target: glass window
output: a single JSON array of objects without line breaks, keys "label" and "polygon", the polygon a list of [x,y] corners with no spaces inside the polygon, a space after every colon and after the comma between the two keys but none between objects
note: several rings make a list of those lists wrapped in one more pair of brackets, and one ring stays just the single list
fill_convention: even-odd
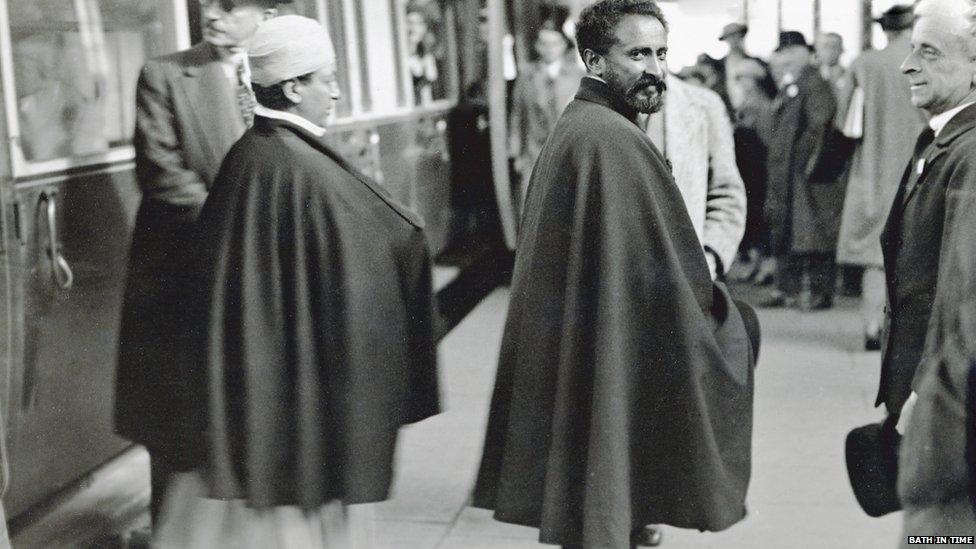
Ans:
[{"label": "glass window", "polygon": [[105,152],[113,147],[129,144],[134,126],[134,91],[140,67],[146,59],[160,52],[163,26],[160,22],[159,3],[139,0],[34,0],[8,3],[16,121],[16,127],[11,129],[22,157],[29,163],[68,157],[83,157]]},{"label": "glass window", "polygon": [[414,105],[425,105],[448,98],[449,82],[450,76],[446,70],[448,57],[447,22],[444,11],[437,0],[398,0],[398,12],[403,19],[407,73]]}]

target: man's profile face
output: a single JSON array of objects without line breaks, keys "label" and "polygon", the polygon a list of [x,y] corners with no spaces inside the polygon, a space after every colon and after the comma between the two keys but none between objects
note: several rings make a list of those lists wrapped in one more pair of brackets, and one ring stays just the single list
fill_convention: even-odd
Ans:
[{"label": "man's profile face", "polygon": [[946,16],[938,15],[927,15],[916,20],[911,39],[912,50],[901,66],[902,72],[908,76],[912,105],[934,115],[942,113],[962,104],[973,92],[973,82],[976,69],[966,38],[952,31],[959,28],[959,23]]},{"label": "man's profile face", "polygon": [[327,124],[334,109],[336,101],[340,98],[340,92],[337,77],[336,65],[333,63],[313,73],[307,81],[300,81],[296,80],[293,90],[301,96],[301,100],[295,107],[296,113],[318,125],[323,126]]},{"label": "man's profile face", "polygon": [[655,16],[627,15],[622,18],[614,30],[615,42],[604,57],[604,70],[600,75],[608,84],[613,91],[621,95],[631,107],[642,113],[651,113],[659,111],[663,105],[663,95],[666,88],[664,78],[667,71],[667,32],[662,24]]},{"label": "man's profile face", "polygon": [[203,28],[203,37],[206,42],[218,47],[229,48],[244,47],[261,22],[268,18],[274,12],[256,3],[245,0],[200,0]]},{"label": "man's profile face", "polygon": [[746,33],[742,32],[738,32],[727,35],[724,39],[728,46],[730,51],[734,52],[738,52],[744,50],[744,45]]}]

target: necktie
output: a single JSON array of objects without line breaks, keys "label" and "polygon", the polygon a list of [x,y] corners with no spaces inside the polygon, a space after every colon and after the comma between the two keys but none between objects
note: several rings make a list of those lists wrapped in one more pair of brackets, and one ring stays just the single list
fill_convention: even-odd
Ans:
[{"label": "necktie", "polygon": [[902,197],[903,204],[910,196],[914,188],[917,184],[924,169],[924,152],[934,140],[935,134],[931,128],[927,128],[919,136],[914,149],[910,171]]},{"label": "necktie", "polygon": [[239,62],[236,66],[237,83],[236,92],[236,96],[239,110],[246,127],[250,128],[253,124],[254,112],[256,102],[254,97],[253,92],[248,84],[246,76],[246,69],[243,62]]}]

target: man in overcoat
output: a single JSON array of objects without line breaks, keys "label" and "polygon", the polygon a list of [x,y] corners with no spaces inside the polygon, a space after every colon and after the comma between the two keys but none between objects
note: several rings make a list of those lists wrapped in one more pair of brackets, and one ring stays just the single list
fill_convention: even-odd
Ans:
[{"label": "man in overcoat", "polygon": [[882,50],[867,50],[855,59],[849,72],[850,88],[859,90],[864,100],[851,103],[842,118],[852,120],[852,127],[846,130],[860,136],[851,161],[837,247],[837,262],[842,265],[863,267],[861,309],[864,326],[865,346],[867,350],[880,350],[880,333],[884,318],[885,284],[883,261],[879,238],[904,169],[904,159],[910,156],[917,136],[926,124],[922,111],[911,107],[909,90],[899,67],[911,50],[910,38],[913,15],[911,6],[894,6],[877,20],[888,38],[888,44]]},{"label": "man in overcoat", "polygon": [[918,380],[919,362],[923,359],[934,299],[944,284],[957,284],[943,273],[942,250],[957,238],[972,241],[973,233],[956,233],[960,218],[972,215],[970,195],[976,191],[976,174],[973,157],[976,138],[976,78],[974,70],[972,37],[964,37],[960,22],[939,14],[937,10],[955,7],[955,13],[962,13],[960,6],[971,5],[969,0],[924,1],[915,11],[922,18],[916,22],[912,37],[912,51],[901,66],[910,86],[912,104],[930,115],[929,127],[918,138],[911,160],[906,168],[881,237],[888,293],[886,341],[882,348],[881,378],[876,404],[884,404],[889,414],[898,416]]},{"label": "man in overcoat", "polygon": [[632,535],[651,523],[713,531],[727,528],[745,517],[745,496],[750,474],[753,354],[758,347],[758,328],[750,309],[739,309],[721,284],[712,282],[704,253],[664,157],[636,122],[637,112],[650,113],[661,109],[668,39],[664,17],[656,3],[645,0],[604,0],[583,10],[577,26],[576,43],[589,72],[538,158],[526,203],[503,342],[474,505],[495,510],[497,520],[539,527],[541,542],[573,547],[630,547]]},{"label": "man in overcoat", "polygon": [[[976,252],[972,243],[976,228],[976,95],[976,36],[976,5],[970,0],[923,0],[914,8],[917,19],[912,35],[912,51],[902,66],[911,84],[912,103],[931,115],[930,129],[924,133],[897,195],[889,224],[885,231],[886,269],[890,266],[892,321],[912,316],[914,311],[926,312],[909,291],[935,301],[927,326],[924,350],[911,386],[917,394],[903,410],[904,437],[899,458],[898,494],[905,510],[902,546],[907,546],[908,536],[949,535],[976,536]],[[898,405],[908,386],[891,386],[885,401],[890,411]],[[909,364],[905,364],[905,375],[891,381],[911,380]],[[905,335],[905,330],[891,333],[892,338]],[[902,261],[919,260],[914,266]]]},{"label": "man in overcoat", "polygon": [[810,309],[829,308],[832,304],[834,280],[834,254],[843,190],[837,181],[816,181],[814,175],[835,116],[836,100],[830,85],[810,62],[812,53],[802,34],[794,30],[781,33],[773,64],[779,91],[773,102],[769,126],[764,133],[768,148],[767,168],[768,178],[765,212],[770,232],[771,252],[777,259],[777,292],[764,304],[770,306],[798,305]]},{"label": "man in overcoat", "polygon": [[142,194],[132,239],[119,340],[114,428],[119,435],[146,446],[150,450],[153,516],[158,512],[164,485],[173,465],[168,457],[171,443],[167,420],[175,414],[173,392],[179,381],[174,378],[173,355],[184,314],[182,302],[187,290],[183,277],[183,253],[187,246],[186,235],[202,207],[224,155],[244,131],[252,114],[253,100],[249,87],[244,46],[260,22],[275,15],[275,0],[209,0],[201,3],[204,28],[204,41],[187,50],[150,60],[142,69],[136,90],[136,125],[134,139],[137,178]]},{"label": "man in overcoat", "polygon": [[[397,432],[402,425],[427,418],[439,411],[430,257],[420,219],[344,159],[324,140],[326,124],[339,96],[335,55],[328,32],[315,20],[289,14],[261,24],[248,50],[256,99],[255,123],[227,153],[195,227],[188,273],[192,290],[185,327],[187,336],[180,353],[182,413],[172,421],[186,442],[180,454],[194,465],[205,486],[203,497],[241,501],[252,510],[256,529],[287,525],[260,514],[277,510],[312,517],[333,501],[348,505],[386,500],[392,480]],[[348,547],[330,541],[330,522],[320,521],[327,547]],[[228,512],[223,519],[231,524],[242,514]],[[205,531],[216,526],[192,524]]]}]

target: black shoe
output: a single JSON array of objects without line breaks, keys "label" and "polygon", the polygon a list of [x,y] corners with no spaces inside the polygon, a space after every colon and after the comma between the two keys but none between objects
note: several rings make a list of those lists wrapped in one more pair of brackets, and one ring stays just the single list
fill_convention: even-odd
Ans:
[{"label": "black shoe", "polygon": [[632,533],[631,542],[633,547],[655,547],[661,545],[663,538],[663,533],[657,525],[647,525],[640,529],[637,530]]},{"label": "black shoe", "polygon": [[880,334],[876,333],[874,334],[864,333],[864,347],[865,351],[881,351],[881,345]]}]

